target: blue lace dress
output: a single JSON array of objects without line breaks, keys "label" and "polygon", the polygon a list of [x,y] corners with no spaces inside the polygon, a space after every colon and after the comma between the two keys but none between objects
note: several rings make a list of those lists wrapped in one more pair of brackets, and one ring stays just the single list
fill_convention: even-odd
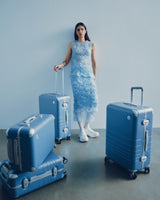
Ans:
[{"label": "blue lace dress", "polygon": [[77,121],[81,122],[88,121],[88,122],[93,120],[96,112],[97,111],[98,99],[96,86],[93,72],[91,55],[92,47],[92,42],[88,41],[84,42],[86,43],[81,43],[76,40],[72,42],[72,47],[71,68],[71,81],[74,99],[74,120]]}]

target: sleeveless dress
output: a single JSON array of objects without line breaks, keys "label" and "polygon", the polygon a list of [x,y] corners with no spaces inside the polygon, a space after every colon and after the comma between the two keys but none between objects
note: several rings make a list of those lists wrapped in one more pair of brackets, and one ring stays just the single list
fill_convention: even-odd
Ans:
[{"label": "sleeveless dress", "polygon": [[83,43],[81,43],[76,40],[72,42],[72,47],[71,68],[71,83],[73,92],[74,102],[74,120],[77,121],[82,122],[86,121],[89,122],[94,120],[95,114],[98,109],[98,99],[97,90],[94,78],[95,78],[93,72],[91,55],[92,47],[92,43],[91,41],[87,41]]}]

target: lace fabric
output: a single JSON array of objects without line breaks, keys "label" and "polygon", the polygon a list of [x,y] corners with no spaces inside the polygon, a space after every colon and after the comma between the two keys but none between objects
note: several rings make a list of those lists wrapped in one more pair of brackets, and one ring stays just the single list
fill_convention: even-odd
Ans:
[{"label": "lace fabric", "polygon": [[73,41],[75,42],[72,42],[72,48],[71,69],[71,81],[74,99],[74,120],[79,122],[86,121],[93,121],[95,114],[98,109],[98,98],[96,85],[94,80],[94,76],[92,66],[91,58],[92,44],[90,41],[86,41],[85,43],[81,43],[77,41]]}]

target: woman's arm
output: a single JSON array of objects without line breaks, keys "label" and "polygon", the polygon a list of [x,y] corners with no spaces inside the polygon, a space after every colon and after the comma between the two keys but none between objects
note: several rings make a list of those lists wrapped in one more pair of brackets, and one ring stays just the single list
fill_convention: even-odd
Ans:
[{"label": "woman's arm", "polygon": [[66,64],[67,66],[70,61],[72,53],[72,42],[70,42],[68,46],[67,54],[65,59],[61,64],[57,65],[54,66],[54,69],[56,72],[60,69],[66,66]]},{"label": "woman's arm", "polygon": [[96,81],[96,77],[97,69],[96,56],[96,47],[94,43],[92,43],[92,63],[93,71],[95,78],[95,83]]}]

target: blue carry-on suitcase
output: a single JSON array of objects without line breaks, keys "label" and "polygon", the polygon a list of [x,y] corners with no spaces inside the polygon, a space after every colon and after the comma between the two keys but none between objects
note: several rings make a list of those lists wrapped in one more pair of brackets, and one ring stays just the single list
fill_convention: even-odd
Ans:
[{"label": "blue carry-on suitcase", "polygon": [[36,171],[32,172],[18,172],[12,169],[8,159],[5,160],[0,163],[0,177],[2,184],[7,192],[8,192],[9,196],[16,198],[35,190],[40,188],[51,183],[59,180],[65,177],[66,176],[66,172],[64,168],[64,163],[66,163],[67,159],[63,157],[63,158],[52,151],[51,151],[45,160],[39,167]]},{"label": "blue carry-on suitcase", "polygon": [[[122,103],[124,102],[116,103],[112,103],[108,105],[106,111],[107,115],[106,126],[106,154],[105,161],[107,164],[111,160],[117,163],[129,171],[129,175],[131,179],[135,179],[137,176],[137,171],[143,170],[146,174],[150,172],[150,168],[149,167],[150,163],[151,149],[152,125],[152,120],[153,112],[152,108],[147,107],[143,105],[143,87],[132,87],[131,90],[131,103]],[[141,90],[141,105],[133,105],[133,90]]]},{"label": "blue carry-on suitcase", "polygon": [[6,134],[7,138],[8,154],[9,161],[13,169],[21,171],[33,171],[40,166],[47,156],[52,149],[54,148],[55,144],[55,133],[54,120],[55,120],[53,115],[41,114],[37,114],[39,115],[34,115],[27,118],[19,123],[16,124],[8,129]]},{"label": "blue carry-on suitcase", "polygon": [[57,143],[61,143],[61,140],[64,139],[70,139],[71,131],[71,100],[69,96],[61,95],[59,95],[55,93],[49,93],[47,94],[43,94],[39,96],[39,112],[42,114],[48,114],[46,113],[53,114],[55,117],[55,138]]},{"label": "blue carry-on suitcase", "polygon": [[[55,118],[55,135],[56,143],[61,143],[61,140],[64,139],[70,140],[71,132],[71,100],[70,96],[64,95],[64,73],[62,70],[63,76],[63,94],[57,94],[57,86],[56,89],[56,93],[49,93],[43,94],[39,96],[39,112],[42,114],[53,114]],[[56,77],[56,84],[54,85],[57,85],[57,74]]]}]

